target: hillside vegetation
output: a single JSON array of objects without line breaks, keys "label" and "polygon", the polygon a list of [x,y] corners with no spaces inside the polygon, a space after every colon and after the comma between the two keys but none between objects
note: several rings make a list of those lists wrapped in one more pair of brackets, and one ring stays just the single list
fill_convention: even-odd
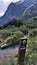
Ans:
[{"label": "hillside vegetation", "polygon": [[[22,21],[17,19],[13,19],[13,20],[3,25],[0,25],[0,46],[3,44],[7,44],[9,46],[14,46],[19,44],[19,39],[25,35],[28,35],[28,39],[26,51],[25,61],[25,65],[37,65],[37,18],[35,17],[31,18],[32,19]],[[6,65],[4,64],[8,65],[6,64],[10,65],[14,65],[14,62],[11,58],[11,61],[8,61],[8,63],[4,62],[6,63],[2,63],[2,65]],[[17,54],[16,59],[18,56]],[[11,62],[12,60],[13,62]],[[15,58],[14,57],[14,59],[15,59]],[[1,64],[0,63],[0,65],[1,65]]]},{"label": "hillside vegetation", "polygon": [[[14,39],[15,37],[15,41],[18,37],[18,39],[23,36],[28,34],[29,32],[30,31],[34,29],[37,29],[37,18],[35,17],[36,18],[32,18],[28,20],[24,21],[18,20],[19,19],[14,19],[11,21],[3,25],[0,25],[0,45],[4,43],[7,43],[8,45],[7,41],[9,41],[9,39]],[[37,35],[37,32],[33,32],[36,33]],[[5,42],[5,41],[6,41],[7,42]]]}]

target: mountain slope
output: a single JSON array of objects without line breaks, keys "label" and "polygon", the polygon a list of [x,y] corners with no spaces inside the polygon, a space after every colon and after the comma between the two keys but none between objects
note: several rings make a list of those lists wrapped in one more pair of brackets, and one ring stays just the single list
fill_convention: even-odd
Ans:
[{"label": "mountain slope", "polygon": [[24,12],[21,18],[22,20],[26,20],[29,19],[33,17],[37,17],[37,3],[33,5],[32,6],[27,8]]},{"label": "mountain slope", "polygon": [[26,7],[21,4],[11,3],[8,7],[7,11],[5,13],[1,18],[0,16],[0,24],[3,24],[13,19],[14,18],[21,16],[22,14],[26,8]]},{"label": "mountain slope", "polygon": [[[37,2],[37,0],[24,0],[24,1],[22,1],[20,0],[19,2],[16,3],[12,3],[8,7],[5,13],[2,17],[0,17],[0,24],[3,24],[13,19],[13,18],[16,18],[22,16],[22,18],[24,19],[24,18],[27,19],[28,17],[31,17],[34,16],[33,14],[34,14],[34,13],[32,13],[32,11],[35,11],[37,8],[36,6],[34,7],[34,5],[33,4]],[[23,16],[22,15],[24,13],[25,15],[23,15]],[[36,13],[35,13],[35,16],[36,16]],[[35,9],[34,9],[35,8]],[[31,12],[30,11],[31,11]],[[28,12],[29,12],[29,13]],[[26,13],[26,14],[25,13]]]},{"label": "mountain slope", "polygon": [[37,0],[21,0],[15,4],[21,4],[22,2],[22,5],[25,5],[23,6],[28,7],[36,3],[37,3]]},{"label": "mountain slope", "polygon": [[37,0],[24,0],[23,5],[27,7],[31,6],[33,4],[37,3]]}]

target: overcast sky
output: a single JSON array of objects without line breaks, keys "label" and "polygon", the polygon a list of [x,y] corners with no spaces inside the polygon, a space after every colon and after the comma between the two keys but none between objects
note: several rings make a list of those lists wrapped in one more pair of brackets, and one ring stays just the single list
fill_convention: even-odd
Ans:
[{"label": "overcast sky", "polygon": [[20,0],[0,0],[0,16],[2,16],[5,12],[8,6],[11,2],[16,2]]}]

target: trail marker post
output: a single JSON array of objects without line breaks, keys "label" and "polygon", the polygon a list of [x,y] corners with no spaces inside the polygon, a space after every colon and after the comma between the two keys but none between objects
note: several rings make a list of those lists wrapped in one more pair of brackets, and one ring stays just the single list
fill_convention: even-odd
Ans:
[{"label": "trail marker post", "polygon": [[27,42],[27,37],[23,37],[25,38],[20,38],[19,50],[18,59],[18,65],[24,65],[25,54]]}]

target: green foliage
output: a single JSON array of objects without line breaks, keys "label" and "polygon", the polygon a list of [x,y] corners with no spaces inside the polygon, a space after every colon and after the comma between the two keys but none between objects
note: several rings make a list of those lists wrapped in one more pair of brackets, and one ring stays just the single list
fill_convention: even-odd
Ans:
[{"label": "green foliage", "polygon": [[20,31],[24,33],[25,35],[28,34],[28,30],[25,25],[21,25],[23,26],[20,26]]},{"label": "green foliage", "polygon": [[29,33],[29,36],[32,37],[33,37],[37,36],[37,27],[36,29],[32,29]]},{"label": "green foliage", "polygon": [[23,33],[19,31],[14,31],[16,32],[13,32],[11,36],[10,36],[2,42],[5,43],[9,46],[12,46],[20,44],[19,43],[19,38],[23,37],[25,35]]},{"label": "green foliage", "polygon": [[[37,37],[36,32],[35,34],[36,30],[37,29],[30,31],[29,34],[29,38],[28,39],[26,52],[25,63],[27,65],[37,65]],[[31,36],[32,35],[30,34],[34,34],[34,37],[33,35]],[[33,33],[32,31],[33,31],[35,32]]]},{"label": "green foliage", "polygon": [[37,20],[33,20],[35,19],[33,18],[26,21],[26,27],[30,29],[28,30],[32,29],[37,28]]},{"label": "green foliage", "polygon": [[[30,14],[26,14],[25,17],[24,16],[21,20],[15,19],[14,19],[11,21],[10,21],[7,23],[3,25],[0,25],[0,47],[2,43],[3,44],[7,44],[9,46],[14,46],[19,44],[19,39],[25,35],[27,35],[25,34],[29,35],[28,39],[26,52],[25,59],[25,65],[37,65],[37,17],[32,17],[32,15]],[[1,64],[0,65],[14,65],[14,61],[11,59],[10,61],[4,62]],[[15,56],[18,57],[18,55]]]},{"label": "green foliage", "polygon": [[19,27],[23,24],[22,23],[20,20],[14,19],[11,21],[10,21],[2,26],[2,28],[3,28],[14,26]]}]

